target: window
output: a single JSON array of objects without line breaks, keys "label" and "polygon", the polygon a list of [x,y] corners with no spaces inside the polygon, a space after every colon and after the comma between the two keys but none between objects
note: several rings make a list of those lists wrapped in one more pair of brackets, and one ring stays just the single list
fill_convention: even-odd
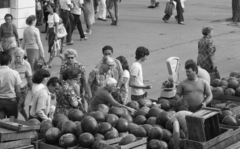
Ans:
[{"label": "window", "polygon": [[10,0],[0,0],[0,8],[10,8]]}]

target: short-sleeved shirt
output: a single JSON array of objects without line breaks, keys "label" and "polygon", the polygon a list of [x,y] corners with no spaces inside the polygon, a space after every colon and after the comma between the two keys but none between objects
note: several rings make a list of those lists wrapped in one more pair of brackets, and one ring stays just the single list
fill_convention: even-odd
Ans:
[{"label": "short-sleeved shirt", "polygon": [[71,9],[71,13],[78,15],[81,15],[82,9],[78,6],[81,5],[84,3],[83,0],[72,0],[73,4],[73,8]]},{"label": "short-sleeved shirt", "polygon": [[181,95],[183,96],[183,100],[186,100],[189,106],[189,111],[194,112],[198,111],[201,108],[202,104],[202,103],[205,99],[205,95],[207,95],[211,94],[211,91],[209,83],[206,81],[200,78],[199,78],[195,81],[191,81],[187,79],[180,83],[177,90],[177,94]]},{"label": "short-sleeved shirt", "polygon": [[68,5],[71,4],[71,0],[61,0],[59,2],[60,4],[60,8],[66,10],[70,11],[70,9]]},{"label": "short-sleeved shirt", "polygon": [[128,98],[128,88],[130,76],[130,74],[128,70],[124,70],[123,73],[123,78],[127,78],[128,79],[126,83],[121,87],[120,91],[121,97],[124,98],[122,99],[126,101]]},{"label": "short-sleeved shirt", "polygon": [[110,75],[109,73],[105,73],[101,68],[100,66],[99,68],[95,68],[94,70],[90,72],[88,80],[88,82],[92,84],[90,87],[92,92],[93,97],[95,93],[98,89],[98,88],[103,86],[105,82],[106,79],[112,77],[113,77],[110,72]]},{"label": "short-sleeved shirt", "polygon": [[186,118],[186,115],[189,115],[194,114],[192,112],[188,111],[180,111],[176,113],[171,117],[170,121],[171,119],[171,123],[172,123],[177,120],[179,122],[180,128],[181,129],[182,129],[187,136],[188,132],[185,116]]},{"label": "short-sleeved shirt", "polygon": [[[134,62],[131,67],[130,72],[131,79],[130,77],[130,83],[138,86],[142,86],[144,85],[143,80],[142,69],[142,65],[138,62]],[[131,94],[134,95],[143,95],[145,93],[144,89],[132,88],[131,90]]]},{"label": "short-sleeved shirt", "polygon": [[208,72],[204,69],[203,69],[200,67],[198,67],[198,72],[197,76],[200,78],[204,79],[205,80],[210,84],[210,76]]},{"label": "short-sleeved shirt", "polygon": [[28,83],[27,77],[33,76],[32,75],[32,70],[30,65],[28,61],[24,60],[23,59],[22,63],[15,63],[17,62],[12,63],[10,67],[14,70],[16,70],[19,74],[22,81],[21,85],[20,83],[21,88],[25,87]]},{"label": "short-sleeved shirt", "polygon": [[56,13],[52,14],[54,15],[49,14],[48,17],[48,22],[47,22],[49,26],[49,28],[53,28],[55,23],[59,23],[59,19],[60,21],[58,14]]},{"label": "short-sleeved shirt", "polygon": [[11,24],[3,23],[0,27],[0,40],[2,40],[2,38],[7,38],[14,37],[14,33],[17,33],[17,28],[12,22]]},{"label": "short-sleeved shirt", "polygon": [[95,108],[98,106],[96,105],[102,104],[109,105],[111,100],[113,99],[112,95],[108,92],[106,91],[108,90],[104,89],[104,87],[102,87],[98,89],[95,95],[94,97],[93,95],[93,98],[90,102],[89,107],[90,105],[90,110],[93,111],[95,111]]},{"label": "short-sleeved shirt", "polygon": [[11,69],[7,66],[0,66],[0,98],[15,98],[16,96],[15,90],[15,86],[20,85],[22,83],[19,73],[16,71]]}]

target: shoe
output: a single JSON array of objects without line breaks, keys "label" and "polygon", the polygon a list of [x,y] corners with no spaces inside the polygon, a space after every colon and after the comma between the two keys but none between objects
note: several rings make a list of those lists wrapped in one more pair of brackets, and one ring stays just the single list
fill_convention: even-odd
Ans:
[{"label": "shoe", "polygon": [[113,25],[117,26],[117,22],[115,21],[114,21],[110,24]]},{"label": "shoe", "polygon": [[181,22],[177,24],[185,25],[184,22]]},{"label": "shoe", "polygon": [[66,43],[66,45],[73,45],[74,41],[69,41],[71,42]]},{"label": "shoe", "polygon": [[107,19],[100,19],[103,21],[107,21]]},{"label": "shoe", "polygon": [[97,20],[102,20],[102,18],[97,18]]},{"label": "shoe", "polygon": [[83,33],[85,34],[91,34],[93,32],[90,30],[85,30],[87,31]]},{"label": "shoe", "polygon": [[148,8],[155,8],[155,6],[148,6]]},{"label": "shoe", "polygon": [[165,18],[162,18],[163,21],[165,21],[165,23],[169,23],[168,22]]},{"label": "shoe", "polygon": [[42,31],[41,33],[46,33],[46,31]]},{"label": "shoe", "polygon": [[84,38],[80,38],[80,41],[87,40],[89,38],[85,37]]},{"label": "shoe", "polygon": [[106,18],[111,18],[111,16],[109,15],[107,15]]},{"label": "shoe", "polygon": [[159,6],[159,2],[156,2],[155,7],[158,7]]},{"label": "shoe", "polygon": [[175,16],[175,19],[178,23],[178,20],[177,16]]},{"label": "shoe", "polygon": [[62,45],[62,47],[66,47],[67,46],[64,42]]}]

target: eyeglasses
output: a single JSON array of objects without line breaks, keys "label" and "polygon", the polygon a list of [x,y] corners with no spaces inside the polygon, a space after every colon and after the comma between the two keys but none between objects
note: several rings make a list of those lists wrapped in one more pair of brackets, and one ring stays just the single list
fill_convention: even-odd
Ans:
[{"label": "eyeglasses", "polygon": [[67,57],[67,59],[70,59],[68,60],[73,59],[74,59],[74,57]]}]

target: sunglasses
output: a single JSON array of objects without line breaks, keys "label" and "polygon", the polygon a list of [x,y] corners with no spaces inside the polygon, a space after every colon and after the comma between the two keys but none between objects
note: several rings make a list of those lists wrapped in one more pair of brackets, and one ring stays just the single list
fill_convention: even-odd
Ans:
[{"label": "sunglasses", "polygon": [[70,59],[68,60],[73,59],[74,59],[74,57],[67,57],[67,59]]}]

